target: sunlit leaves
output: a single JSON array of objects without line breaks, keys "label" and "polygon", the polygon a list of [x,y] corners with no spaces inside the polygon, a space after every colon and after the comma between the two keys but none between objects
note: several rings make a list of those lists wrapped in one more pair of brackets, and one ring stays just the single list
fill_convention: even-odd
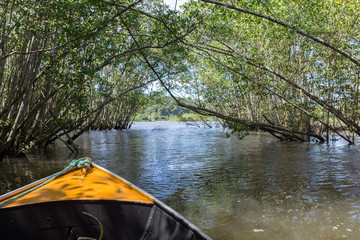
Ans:
[{"label": "sunlit leaves", "polygon": [[[169,77],[168,83],[173,83],[169,76],[177,71],[181,72],[185,70],[181,61],[185,55],[183,47],[177,41],[177,35],[185,34],[192,26],[184,17],[171,10],[161,1],[143,1],[128,8],[134,1],[116,1],[76,0],[42,1],[22,0],[18,1],[6,1],[3,6],[5,11],[0,13],[7,22],[0,22],[0,43],[1,58],[4,74],[0,76],[1,105],[13,110],[0,116],[1,121],[8,119],[13,123],[22,100],[21,92],[31,88],[27,109],[32,111],[22,119],[22,125],[17,125],[10,128],[0,128],[0,136],[9,140],[8,146],[0,146],[0,154],[6,147],[15,148],[22,141],[26,141],[36,138],[45,139],[57,136],[56,129],[63,128],[77,130],[88,127],[91,121],[80,121],[86,116],[96,119],[100,113],[105,115],[110,125],[114,122],[122,122],[121,118],[128,122],[143,102],[141,86],[156,78],[142,58],[143,54],[147,56],[160,75]],[[11,139],[6,136],[12,128],[23,133]],[[116,109],[112,117],[106,116],[105,109]],[[30,128],[30,131],[23,131],[16,128]],[[46,122],[46,126],[36,127],[41,123]],[[130,89],[136,89],[136,93],[129,93]],[[12,102],[10,96],[17,101]]]},{"label": "sunlit leaves", "polygon": [[186,6],[185,14],[189,14],[202,12],[205,20],[196,33],[192,37],[193,43],[199,46],[192,58],[192,62],[198,62],[196,69],[202,73],[197,76],[196,85],[197,93],[203,97],[218,111],[245,119],[254,120],[274,124],[280,124],[300,131],[304,130],[303,121],[309,121],[305,115],[316,116],[313,125],[320,118],[328,116],[327,111],[303,94],[299,87],[293,88],[289,81],[285,82],[275,72],[287,78],[298,86],[302,87],[316,96],[343,112],[345,116],[351,118],[357,112],[349,109],[358,109],[358,88],[359,84],[358,69],[352,62],[330,49],[308,38],[298,35],[296,30],[300,30],[323,39],[354,56],[359,56],[359,24],[358,19],[359,7],[356,1],[316,1],[310,2],[305,0],[275,1],[232,1],[222,0],[222,2],[252,11],[267,15],[292,25],[294,27],[286,28],[268,20],[218,5],[194,2]]}]

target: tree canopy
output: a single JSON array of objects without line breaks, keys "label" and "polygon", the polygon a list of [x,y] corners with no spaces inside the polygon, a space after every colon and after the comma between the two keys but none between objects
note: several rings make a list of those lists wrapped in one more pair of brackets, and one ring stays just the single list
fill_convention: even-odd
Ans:
[{"label": "tree canopy", "polygon": [[312,2],[300,0],[253,1],[237,0],[209,0],[191,1],[183,5],[181,11],[173,11],[161,1],[71,0],[50,1],[5,0],[0,3],[0,155],[11,153],[19,154],[36,145],[44,147],[59,138],[73,151],[77,150],[72,142],[88,129],[126,128],[139,112],[149,103],[146,96],[154,89],[162,88],[177,105],[201,114],[221,118],[238,133],[253,129],[267,131],[281,140],[298,141],[328,141],[331,134],[335,134],[351,144],[360,133],[359,92],[360,71],[359,25],[360,5],[355,1],[324,0]]}]

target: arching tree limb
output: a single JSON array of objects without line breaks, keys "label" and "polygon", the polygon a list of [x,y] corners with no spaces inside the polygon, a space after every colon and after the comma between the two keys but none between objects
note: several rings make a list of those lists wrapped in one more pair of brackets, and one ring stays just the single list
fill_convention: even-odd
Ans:
[{"label": "arching tree limb", "polygon": [[[202,115],[209,116],[214,116],[219,118],[237,123],[244,124],[248,125],[250,127],[262,130],[269,132],[274,135],[280,134],[285,138],[294,141],[299,141],[303,142],[305,140],[299,136],[307,134],[299,132],[292,131],[278,126],[273,126],[261,123],[252,122],[245,120],[235,118],[228,116],[222,114],[209,109],[194,106],[186,104],[180,101],[170,90],[164,82],[160,76],[151,64],[148,59],[146,55],[140,50],[141,54],[148,65],[154,73],[164,88],[180,107],[183,107],[189,109]],[[132,38],[137,47],[140,48],[140,46],[136,39],[127,25],[122,21]],[[310,133],[310,135],[318,139],[322,142],[324,141],[323,137],[316,134]]]},{"label": "arching tree limb", "polygon": [[318,37],[312,35],[301,30],[290,24],[280,20],[267,15],[263,14],[253,11],[236,6],[214,0],[200,0],[200,1],[209,3],[238,11],[244,13],[248,14],[265,19],[266,19],[277,24],[293,30],[293,31],[314,41],[328,48],[329,48],[345,57],[347,59],[354,63],[356,66],[360,67],[360,61],[356,59],[348,53],[343,50],[324,40]]},{"label": "arching tree limb", "polygon": [[[348,127],[353,131],[359,135],[360,135],[360,126],[354,121],[345,117],[343,113],[321,99],[304,88],[300,86],[290,79],[284,76],[280,73],[274,70],[267,66],[248,59],[235,49],[229,45],[224,43],[222,43],[232,51],[225,51],[224,49],[218,50],[220,49],[215,50],[214,52],[220,53],[228,56],[235,57],[241,57],[241,61],[245,63],[253,66],[268,72],[274,75],[304,94],[317,103],[322,107],[333,114],[335,116]],[[208,58],[213,61],[225,67],[229,70],[238,74],[244,77],[250,81],[278,96],[283,99],[289,103],[288,100],[265,86],[256,81],[253,81],[243,74],[227,65],[225,63],[215,59],[209,52],[214,50],[210,48],[196,45],[188,43],[184,43],[201,51],[206,53]],[[336,133],[345,140],[351,144],[353,141],[346,137],[338,131],[331,127],[323,121],[320,121],[323,125],[329,128]],[[308,112],[303,109],[299,109],[302,111],[310,116]],[[294,104],[290,104],[294,106]]]}]

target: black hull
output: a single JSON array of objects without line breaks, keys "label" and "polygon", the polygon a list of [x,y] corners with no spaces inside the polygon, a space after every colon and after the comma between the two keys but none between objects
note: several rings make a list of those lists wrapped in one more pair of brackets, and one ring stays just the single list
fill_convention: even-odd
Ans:
[{"label": "black hull", "polygon": [[189,240],[206,239],[210,239],[198,229],[177,213],[159,201],[152,204],[106,200],[67,200],[33,204],[0,209],[0,233],[1,239],[28,239],[65,240],[76,239],[83,237],[98,239],[102,235],[102,239],[127,239],[153,239],[170,240],[185,239]]}]

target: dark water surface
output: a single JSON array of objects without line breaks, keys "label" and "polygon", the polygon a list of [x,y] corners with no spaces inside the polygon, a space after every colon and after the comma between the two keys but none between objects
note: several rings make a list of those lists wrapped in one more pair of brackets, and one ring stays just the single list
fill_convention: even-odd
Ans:
[{"label": "dark water surface", "polygon": [[183,215],[213,238],[222,240],[243,239],[294,239],[298,240],[321,239],[360,239],[360,152],[358,146],[348,146],[340,141],[330,145],[283,143],[264,133],[252,134],[241,141],[234,138],[227,139],[220,128],[211,129],[170,122],[157,122],[155,123],[134,123],[132,130],[118,131],[94,131],[87,134],[77,141],[80,152],[78,156],[69,155],[69,151],[60,144],[46,155],[34,152],[28,155],[28,159],[6,159],[0,163],[0,190],[1,194],[63,169],[71,159],[86,156],[92,157],[93,161],[121,176],[168,204]]}]

